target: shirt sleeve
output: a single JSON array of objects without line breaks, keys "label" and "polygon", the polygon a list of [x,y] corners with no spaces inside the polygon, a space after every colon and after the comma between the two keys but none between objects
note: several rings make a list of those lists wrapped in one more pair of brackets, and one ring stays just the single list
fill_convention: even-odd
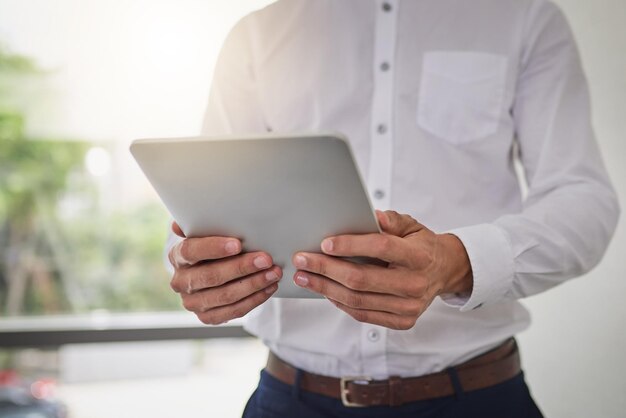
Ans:
[{"label": "shirt sleeve", "polygon": [[566,280],[587,272],[600,261],[614,232],[620,212],[618,201],[607,174],[592,130],[589,92],[574,39],[563,13],[551,2],[539,1],[530,10],[512,114],[514,118],[520,158],[528,187],[528,193],[521,213],[503,216],[491,223],[463,227],[450,231],[464,243],[472,266],[474,285],[470,295],[445,295],[442,300],[466,312],[487,303],[525,297],[544,291]]}]

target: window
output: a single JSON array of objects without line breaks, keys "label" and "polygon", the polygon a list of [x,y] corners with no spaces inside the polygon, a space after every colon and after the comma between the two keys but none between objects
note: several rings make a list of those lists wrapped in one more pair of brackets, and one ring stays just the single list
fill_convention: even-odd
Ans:
[{"label": "window", "polygon": [[[260,343],[250,339],[199,342],[185,341],[149,342],[158,339],[244,336],[238,326],[212,334],[181,307],[179,299],[169,288],[169,278],[163,264],[163,248],[170,217],[128,153],[129,142],[140,137],[190,136],[199,132],[215,60],[227,32],[242,15],[271,2],[267,0],[246,1],[150,0],[81,1],[73,0],[19,2],[0,0],[0,386],[18,383],[41,396],[53,385],[73,416],[126,416],[137,416],[149,409],[151,416],[171,417],[174,409],[179,416],[186,406],[167,394],[194,387],[202,398],[211,384],[233,395],[214,396],[212,412],[229,416],[239,412],[255,381],[265,353]],[[44,336],[33,341],[33,346],[50,343],[54,348],[7,349],[15,333],[31,330]],[[219,369],[228,355],[249,358],[248,368]],[[116,389],[147,395],[111,403],[106,393]],[[66,345],[62,340],[79,342],[78,334],[96,337],[100,344]],[[147,408],[144,403],[156,398],[163,399],[160,408]],[[205,411],[196,404],[188,403],[189,415]],[[241,385],[250,387],[248,392],[236,389]],[[138,340],[131,344],[107,342]]]},{"label": "window", "polygon": [[78,313],[95,310],[126,311],[177,310],[181,303],[165,284],[169,278],[162,265],[162,246],[167,233],[168,215],[128,153],[128,144],[134,138],[193,135],[198,134],[214,63],[223,39],[237,18],[269,1],[240,2],[216,1],[151,2],[146,0],[81,2],[66,0],[52,3],[39,0],[32,2],[3,2],[0,17],[0,168],[0,298],[3,315]]}]

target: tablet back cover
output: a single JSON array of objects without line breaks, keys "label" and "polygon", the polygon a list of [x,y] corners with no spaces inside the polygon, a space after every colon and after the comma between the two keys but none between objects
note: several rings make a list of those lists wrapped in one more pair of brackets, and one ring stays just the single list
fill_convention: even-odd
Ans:
[{"label": "tablet back cover", "polygon": [[289,136],[268,135],[255,137],[219,138],[194,138],[139,140],[131,144],[131,152],[169,211],[188,237],[199,237],[215,235],[236,237],[242,240],[244,251],[265,251],[271,254],[276,264],[283,268],[283,278],[280,282],[276,297],[314,298],[320,296],[294,285],[292,278],[295,270],[291,263],[292,255],[298,251],[320,252],[320,243],[325,237],[348,233],[353,234],[379,232],[379,228],[365,188],[347,141],[337,135]]}]

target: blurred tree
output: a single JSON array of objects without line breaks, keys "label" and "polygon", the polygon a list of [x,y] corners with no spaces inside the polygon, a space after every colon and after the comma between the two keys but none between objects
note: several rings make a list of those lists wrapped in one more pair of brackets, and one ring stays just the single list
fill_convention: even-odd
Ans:
[{"label": "blurred tree", "polygon": [[[28,285],[33,283],[31,294],[45,310],[52,312],[67,309],[69,300],[62,296],[68,293],[61,290],[65,276],[60,275],[57,254],[62,249],[55,244],[54,210],[59,194],[63,191],[68,173],[83,162],[86,147],[84,143],[35,140],[24,137],[24,116],[0,103],[0,181],[0,243],[3,249],[0,264],[0,288],[5,295],[3,304],[6,314],[17,314],[23,311]],[[40,73],[32,62],[24,57],[7,53],[4,49],[0,49],[0,73],[3,83],[1,93],[10,94],[4,86],[15,87],[7,82],[14,78],[27,76],[38,77]]]},{"label": "blurred tree", "polygon": [[[162,247],[166,234],[167,214],[160,205],[153,202],[134,208],[120,208],[111,213],[100,210],[96,184],[84,169],[85,154],[92,145],[85,142],[27,137],[25,126],[25,118],[9,98],[20,94],[19,83],[30,77],[36,78],[44,75],[29,59],[10,53],[0,47],[0,311],[8,315],[83,311],[93,309],[130,310],[163,310],[179,308],[179,302],[168,289],[166,273],[162,261]],[[66,201],[81,202],[68,216],[61,208]]]}]

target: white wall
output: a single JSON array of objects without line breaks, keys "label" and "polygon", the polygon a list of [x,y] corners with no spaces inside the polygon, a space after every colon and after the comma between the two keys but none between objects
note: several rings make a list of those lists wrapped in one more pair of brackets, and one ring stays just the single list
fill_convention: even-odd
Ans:
[{"label": "white wall", "polygon": [[[616,234],[603,262],[589,274],[526,301],[533,317],[533,326],[520,336],[522,356],[531,390],[547,417],[562,418],[626,417],[626,305],[623,301],[626,297],[626,222],[623,215]],[[567,16],[577,38],[591,89],[596,131],[609,172],[619,195],[622,208],[626,208],[626,28],[626,0],[556,0]]]}]

